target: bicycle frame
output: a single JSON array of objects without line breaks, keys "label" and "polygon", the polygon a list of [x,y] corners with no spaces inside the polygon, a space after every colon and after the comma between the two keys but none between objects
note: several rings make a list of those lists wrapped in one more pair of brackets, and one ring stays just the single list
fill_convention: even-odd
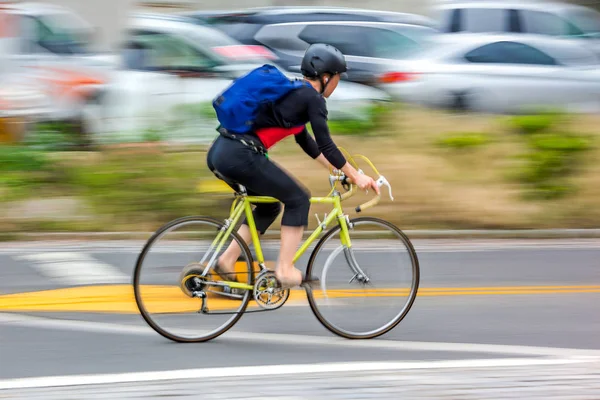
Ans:
[{"label": "bicycle frame", "polygon": [[[236,194],[236,199],[232,205],[232,210],[229,217],[212,243],[208,251],[199,263],[204,263],[209,254],[213,254],[207,266],[203,272],[202,276],[205,276],[215,263],[217,256],[235,227],[236,227],[243,214],[245,214],[251,235],[251,240],[254,245],[258,264],[261,270],[266,270],[264,257],[259,236],[253,216],[252,211],[252,204],[265,203],[274,203],[280,201],[272,197],[266,196],[249,196],[244,192]],[[347,218],[342,209],[341,202],[354,194],[354,190],[348,192],[341,195],[336,191],[332,190],[333,196],[323,197],[314,197],[310,198],[310,203],[325,204],[330,204],[334,207],[319,224],[306,240],[302,244],[296,253],[293,260],[294,263],[304,254],[309,247],[330,224],[337,219],[341,229],[340,238],[342,245],[347,248],[351,248],[351,241],[348,229],[348,223]],[[228,285],[233,288],[252,290],[254,286],[237,282],[227,281]]]}]

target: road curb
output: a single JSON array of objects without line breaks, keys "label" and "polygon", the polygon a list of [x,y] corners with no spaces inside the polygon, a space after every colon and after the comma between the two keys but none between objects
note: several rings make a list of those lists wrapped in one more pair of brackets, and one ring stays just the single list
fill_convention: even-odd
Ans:
[{"label": "road curb", "polygon": [[[479,238],[488,239],[567,239],[600,238],[600,229],[527,229],[522,230],[406,230],[402,231],[411,239],[475,239]],[[134,238],[141,239],[148,239],[154,232],[35,232],[24,232],[20,233],[7,233],[1,240],[7,241],[38,240],[82,240],[130,239]],[[277,239],[280,235],[279,230],[271,230],[265,235],[265,239]],[[308,237],[309,233],[305,233],[304,238]]]}]

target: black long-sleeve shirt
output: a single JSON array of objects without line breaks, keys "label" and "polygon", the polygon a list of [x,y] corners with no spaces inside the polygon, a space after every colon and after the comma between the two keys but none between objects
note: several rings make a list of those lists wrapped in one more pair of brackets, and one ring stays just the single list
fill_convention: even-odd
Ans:
[{"label": "black long-sleeve shirt", "polygon": [[324,97],[311,87],[303,86],[286,95],[271,107],[263,107],[259,112],[255,120],[255,128],[275,127],[288,127],[304,125],[310,122],[315,138],[313,139],[306,128],[300,133],[295,136],[295,140],[306,153],[314,159],[322,153],[325,157],[335,168],[339,169],[345,165],[346,161],[343,155],[332,140],[327,123],[328,113]]}]

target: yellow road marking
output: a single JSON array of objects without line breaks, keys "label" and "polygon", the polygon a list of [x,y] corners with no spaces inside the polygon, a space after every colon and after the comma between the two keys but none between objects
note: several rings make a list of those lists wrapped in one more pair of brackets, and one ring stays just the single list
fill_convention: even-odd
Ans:
[{"label": "yellow road marking", "polygon": [[[68,288],[34,292],[10,294],[0,296],[0,311],[57,311],[80,312],[139,313],[135,300],[132,285],[106,285]],[[583,285],[579,286],[526,286],[504,287],[420,288],[418,297],[435,296],[510,295],[582,293],[600,293],[600,285]],[[141,292],[144,305],[150,313],[176,312],[195,312],[200,308],[201,300],[186,297],[177,286],[144,285]],[[313,291],[316,297],[325,297],[335,299],[370,297],[400,297],[408,295],[408,289],[391,288],[387,289],[346,290],[338,289],[328,289],[326,295],[320,290]],[[212,310],[236,310],[239,301],[214,294],[209,294],[208,307]],[[302,304],[307,300],[304,290],[292,290],[287,304]],[[256,303],[251,301],[248,308],[256,308]]]}]

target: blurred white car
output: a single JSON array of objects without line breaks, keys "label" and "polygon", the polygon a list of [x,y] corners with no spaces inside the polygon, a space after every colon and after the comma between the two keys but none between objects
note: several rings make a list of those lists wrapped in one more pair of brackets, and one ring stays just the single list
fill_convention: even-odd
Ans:
[{"label": "blurred white car", "polygon": [[8,2],[0,6],[0,30],[4,30],[4,35],[0,34],[0,73],[17,83],[21,93],[26,87],[28,93],[36,92],[36,96],[43,96],[49,103],[43,107],[43,112],[36,106],[25,108],[29,114],[35,109],[40,112],[36,115],[31,115],[37,119],[75,122],[84,134],[90,133],[90,127],[96,123],[98,117],[96,112],[101,106],[101,99],[114,64],[96,57],[91,50],[91,40],[94,33],[94,28],[69,8],[51,4],[34,2]]},{"label": "blurred white car", "polygon": [[406,61],[398,63],[399,82],[390,84],[387,90],[393,92],[403,101],[427,106],[496,113],[518,113],[526,109],[542,107],[558,108],[572,112],[600,112],[600,60],[593,52],[571,40],[550,38],[542,35],[510,34],[455,34],[438,37],[436,45]]},{"label": "blurred white car", "polygon": [[2,74],[0,77],[0,143],[5,142],[16,142],[23,140],[31,123],[50,118],[54,109],[50,97],[26,80],[19,79],[17,75]]}]

